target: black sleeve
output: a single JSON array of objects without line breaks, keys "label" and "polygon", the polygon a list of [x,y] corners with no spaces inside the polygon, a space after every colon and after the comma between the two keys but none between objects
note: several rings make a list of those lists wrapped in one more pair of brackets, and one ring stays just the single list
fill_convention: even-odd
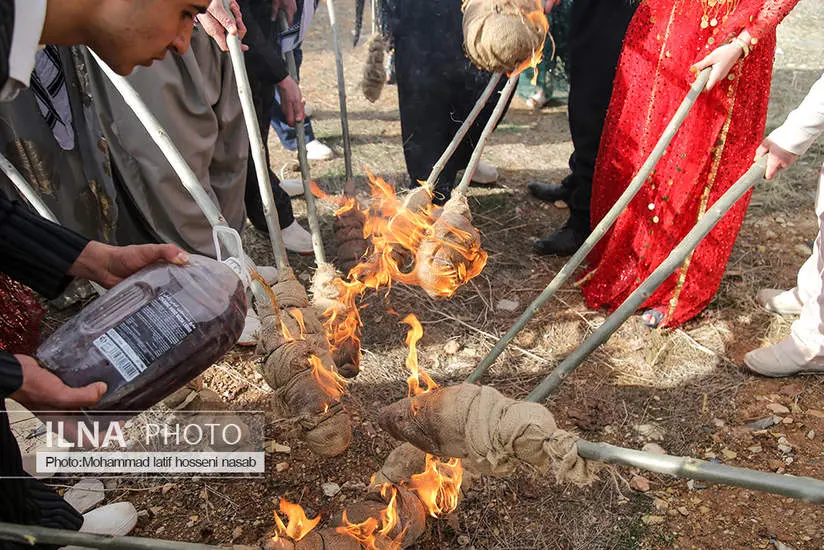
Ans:
[{"label": "black sleeve", "polygon": [[287,66],[282,54],[279,42],[276,38],[274,22],[271,21],[268,13],[271,9],[271,2],[256,3],[244,0],[239,3],[247,30],[244,42],[250,48],[245,54],[247,69],[256,78],[266,84],[277,84],[289,75]]},{"label": "black sleeve", "polygon": [[14,23],[14,12],[15,2],[12,0],[0,0],[0,89],[4,86],[9,77],[9,58],[11,51]]},{"label": "black sleeve", "polygon": [[18,390],[22,385],[23,381],[21,363],[11,354],[0,350],[0,401]]},{"label": "black sleeve", "polygon": [[0,271],[14,279],[30,287],[45,297],[51,299],[57,297],[72,279],[67,272],[88,243],[89,239],[31,213],[24,205],[17,201],[12,202],[0,195]]}]

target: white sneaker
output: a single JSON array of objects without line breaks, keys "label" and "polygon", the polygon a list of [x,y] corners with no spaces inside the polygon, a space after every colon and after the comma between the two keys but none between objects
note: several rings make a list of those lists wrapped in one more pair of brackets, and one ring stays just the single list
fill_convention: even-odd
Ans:
[{"label": "white sneaker", "polygon": [[304,189],[302,181],[299,179],[285,179],[280,181],[280,187],[291,197],[298,197],[304,195]]},{"label": "white sneaker", "polygon": [[331,160],[335,155],[333,150],[323,143],[316,139],[306,143],[307,157],[309,161]]},{"label": "white sneaker", "polygon": [[237,342],[237,345],[244,346],[255,346],[257,343],[259,334],[261,330],[261,323],[257,315],[252,307],[249,307],[246,315],[244,327],[241,335]]},{"label": "white sneaker", "polygon": [[[100,507],[83,515],[83,523],[78,532],[109,536],[126,536],[135,528],[138,519],[135,507],[130,502],[119,502]],[[71,545],[62,547],[59,550],[89,550],[89,547],[83,547]]]},{"label": "white sneaker", "polygon": [[276,267],[272,266],[256,266],[256,271],[263,279],[270,286],[274,284],[278,281],[278,271]]},{"label": "white sneaker", "polygon": [[472,183],[487,185],[495,183],[498,179],[498,173],[497,168],[481,160],[480,160],[472,177]]},{"label": "white sneaker", "polygon": [[285,246],[287,250],[303,255],[309,255],[313,253],[312,240],[311,233],[305,229],[295,220],[292,224],[282,230],[282,235]]},{"label": "white sneaker", "polygon": [[84,521],[79,531],[82,533],[88,533],[112,536],[124,536],[131,532],[137,522],[137,512],[134,506],[128,502],[117,502],[119,503],[109,504],[93,510],[83,515]]},{"label": "white sneaker", "polygon": [[769,311],[783,315],[796,315],[800,314],[803,307],[803,302],[802,302],[797,288],[784,291],[777,289],[766,288],[759,290],[756,296],[756,302]]},{"label": "white sneaker", "polygon": [[817,357],[807,360],[804,352],[793,339],[790,335],[774,345],[751,351],[744,356],[744,364],[752,371],[768,377],[783,377],[801,374],[824,373],[824,357]]},{"label": "white sneaker", "polygon": [[276,267],[272,266],[257,266],[252,260],[247,257],[246,259],[247,263],[247,269],[256,271],[264,280],[270,286],[277,282],[278,278],[278,271]]}]

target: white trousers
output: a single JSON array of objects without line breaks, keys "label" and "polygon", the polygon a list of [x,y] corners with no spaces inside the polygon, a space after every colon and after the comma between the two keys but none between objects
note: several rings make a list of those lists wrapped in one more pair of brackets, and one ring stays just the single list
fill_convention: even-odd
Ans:
[{"label": "white trousers", "polygon": [[797,289],[798,295],[803,305],[800,316],[792,325],[791,337],[805,356],[796,359],[806,362],[817,356],[824,357],[824,247],[822,232],[824,228],[824,168],[822,168],[816,196],[815,209],[819,225],[819,231],[814,244],[812,253],[799,270],[797,278]]}]

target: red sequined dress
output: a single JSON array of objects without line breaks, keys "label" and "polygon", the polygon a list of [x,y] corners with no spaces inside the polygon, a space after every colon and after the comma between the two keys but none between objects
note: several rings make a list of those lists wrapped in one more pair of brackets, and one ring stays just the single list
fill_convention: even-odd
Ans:
[{"label": "red sequined dress", "polygon": [[40,335],[39,324],[44,312],[38,300],[30,289],[0,273],[0,325],[0,350],[16,354],[33,354],[39,344]]},{"label": "red sequined dress", "polygon": [[[754,40],[749,57],[742,58],[712,91],[701,95],[652,175],[590,256],[589,270],[580,282],[588,306],[615,309],[667,256],[709,207],[751,166],[755,150],[763,139],[775,45],[775,28],[799,0],[642,0],[626,34],[597,160],[591,209],[593,227],[608,212],[650,153],[696,77],[689,67],[746,28]],[[718,289],[726,263],[749,203],[749,193],[728,213],[675,273],[645,302],[643,308],[655,308],[665,314],[662,325],[677,326],[704,310]]]}]

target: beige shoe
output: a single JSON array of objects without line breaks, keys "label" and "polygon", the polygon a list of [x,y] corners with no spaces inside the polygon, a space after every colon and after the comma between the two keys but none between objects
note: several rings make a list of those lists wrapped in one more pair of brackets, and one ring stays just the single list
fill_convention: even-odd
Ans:
[{"label": "beige shoe", "polygon": [[282,236],[284,244],[287,250],[293,252],[303,255],[309,255],[313,253],[312,240],[311,233],[304,228],[296,220],[291,224],[282,230]]},{"label": "beige shoe", "polygon": [[258,337],[261,330],[261,323],[253,308],[250,306],[247,311],[244,327],[241,335],[237,342],[237,345],[244,346],[253,346],[257,345]]},{"label": "beige shoe", "polygon": [[801,313],[803,305],[797,288],[786,290],[766,288],[758,291],[756,298],[757,303],[769,311],[783,315],[797,315]]},{"label": "beige shoe", "polygon": [[303,196],[304,192],[303,182],[299,179],[285,179],[280,181],[280,187],[291,197],[296,197]]},{"label": "beige shoe", "polygon": [[137,513],[135,508],[130,502],[118,502],[120,503],[109,504],[96,509],[84,514],[84,521],[79,531],[83,533],[88,533],[112,536],[124,536],[131,532],[137,522]]},{"label": "beige shoe", "polygon": [[817,357],[807,360],[804,352],[790,336],[773,345],[751,351],[744,356],[744,364],[752,371],[768,377],[783,377],[801,374],[807,374],[824,373],[824,357]]},{"label": "beige shoe", "polygon": [[270,286],[274,284],[278,281],[278,272],[276,267],[270,266],[257,266],[252,260],[247,257],[246,262],[247,269],[256,271],[259,276]]},{"label": "beige shoe", "polygon": [[481,160],[480,160],[472,177],[472,183],[485,185],[489,185],[498,181],[498,173],[497,168]]}]

